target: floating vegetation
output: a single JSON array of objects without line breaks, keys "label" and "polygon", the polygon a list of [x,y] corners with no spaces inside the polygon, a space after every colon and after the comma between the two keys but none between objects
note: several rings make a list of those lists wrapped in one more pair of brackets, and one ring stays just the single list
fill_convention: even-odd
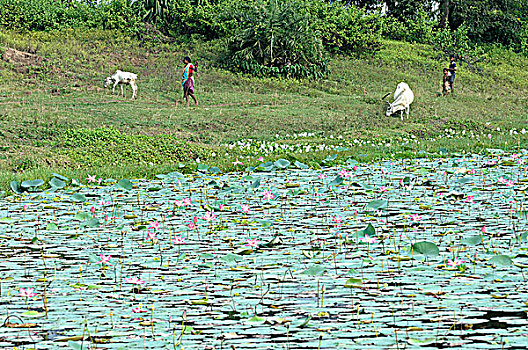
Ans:
[{"label": "floating vegetation", "polygon": [[441,348],[453,347],[525,349],[528,344],[528,292],[524,269],[528,267],[526,192],[528,185],[525,151],[514,155],[490,149],[490,155],[431,160],[403,160],[361,165],[350,159],[344,166],[315,170],[283,159],[262,164],[243,173],[226,174],[202,164],[195,175],[161,174],[156,181],[98,179],[95,175],[82,182],[57,175],[42,192],[43,181],[12,182],[11,187],[18,195],[3,200],[0,211],[0,348],[141,349],[229,349],[291,349]]}]

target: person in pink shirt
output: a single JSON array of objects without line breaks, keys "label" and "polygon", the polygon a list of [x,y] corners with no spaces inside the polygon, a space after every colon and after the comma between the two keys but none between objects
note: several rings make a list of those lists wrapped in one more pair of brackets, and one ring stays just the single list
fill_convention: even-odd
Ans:
[{"label": "person in pink shirt", "polygon": [[182,78],[183,96],[186,101],[187,106],[189,106],[189,95],[193,99],[196,105],[198,105],[198,101],[194,95],[194,74],[197,70],[196,71],[196,66],[191,63],[191,59],[188,56],[183,59],[183,63],[186,65],[182,74]]}]

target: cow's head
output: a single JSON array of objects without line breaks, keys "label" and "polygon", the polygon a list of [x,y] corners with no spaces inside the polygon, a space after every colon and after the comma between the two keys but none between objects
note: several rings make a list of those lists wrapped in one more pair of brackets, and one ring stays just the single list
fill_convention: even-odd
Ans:
[{"label": "cow's head", "polygon": [[387,103],[389,104],[386,111],[386,116],[388,117],[397,112],[405,109],[405,107],[401,104],[392,104],[388,102]]},{"label": "cow's head", "polygon": [[107,77],[104,82],[104,88],[106,88],[114,83],[114,81],[111,77]]},{"label": "cow's head", "polygon": [[390,104],[387,100],[388,106],[387,105],[386,116],[388,117],[390,116],[395,112],[391,109],[393,108],[391,104],[391,102]]}]

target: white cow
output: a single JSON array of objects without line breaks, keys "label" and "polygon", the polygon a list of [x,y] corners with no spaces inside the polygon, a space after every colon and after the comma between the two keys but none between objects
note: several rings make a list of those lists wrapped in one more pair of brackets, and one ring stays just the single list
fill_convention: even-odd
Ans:
[{"label": "white cow", "polygon": [[112,93],[115,93],[115,87],[119,84],[121,88],[121,95],[124,96],[123,87],[124,84],[129,84],[133,91],[132,99],[137,98],[137,84],[136,86],[137,75],[133,73],[117,70],[113,75],[105,79],[104,87],[106,88],[112,84],[113,84]]},{"label": "white cow", "polygon": [[414,95],[408,84],[402,82],[397,85],[396,90],[394,94],[394,102],[389,104],[386,112],[386,116],[389,116],[393,114],[398,111],[401,111],[401,120],[403,120],[403,112],[405,109],[408,118],[409,118],[410,106],[414,99]]}]

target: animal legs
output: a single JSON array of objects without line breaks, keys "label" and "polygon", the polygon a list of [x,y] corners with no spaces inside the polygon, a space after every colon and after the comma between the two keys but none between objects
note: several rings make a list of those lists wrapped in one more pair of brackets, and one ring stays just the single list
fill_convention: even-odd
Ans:
[{"label": "animal legs", "polygon": [[134,81],[131,81],[130,84],[132,88],[133,92],[131,100],[132,99],[138,98],[137,97],[137,88],[138,90],[137,86]]}]

